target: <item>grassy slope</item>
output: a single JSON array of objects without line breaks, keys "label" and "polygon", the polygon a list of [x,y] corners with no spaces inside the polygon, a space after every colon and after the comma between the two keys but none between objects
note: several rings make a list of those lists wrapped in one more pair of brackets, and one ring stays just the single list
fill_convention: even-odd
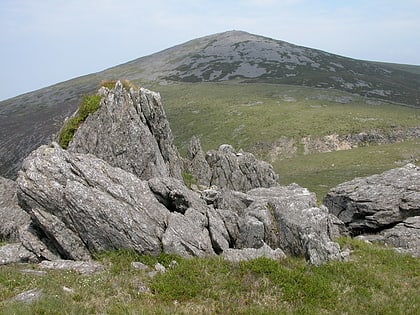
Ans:
[{"label": "grassy slope", "polygon": [[[178,266],[164,274],[150,278],[145,271],[129,268],[132,261],[143,261],[153,265],[154,259],[127,252],[116,252],[98,256],[106,266],[106,270],[98,274],[82,276],[66,271],[48,271],[48,275],[43,276],[22,272],[23,269],[37,269],[37,266],[0,266],[0,314],[394,314],[417,314],[420,304],[420,260],[398,254],[394,251],[348,239],[341,239],[341,246],[353,249],[349,262],[331,262],[319,267],[309,266],[300,258],[290,258],[280,261],[262,259],[236,264],[229,263],[217,258],[177,259]],[[34,288],[41,288],[44,298],[32,304],[14,302],[10,299],[19,293]],[[161,262],[167,265],[171,257],[161,256]]]},{"label": "grassy slope", "polygon": [[[204,150],[215,149],[221,144],[229,143],[238,149],[249,150],[268,161],[267,153],[272,144],[282,136],[296,139],[297,144],[303,136],[323,136],[333,133],[346,134],[379,129],[386,131],[393,127],[409,127],[420,126],[420,110],[365,98],[339,91],[288,86],[284,85],[252,84],[245,85],[200,83],[201,84],[182,84],[152,87],[161,92],[165,109],[169,118],[178,148],[183,154],[191,136],[196,135],[200,137]],[[413,158],[420,158],[419,140],[387,145],[366,147],[353,150],[303,155],[301,146],[296,157],[286,159],[270,161],[278,173],[282,184],[297,183],[317,193],[319,201],[330,188],[342,182],[358,176],[366,176],[396,167]],[[341,103],[350,99],[349,103]]]}]

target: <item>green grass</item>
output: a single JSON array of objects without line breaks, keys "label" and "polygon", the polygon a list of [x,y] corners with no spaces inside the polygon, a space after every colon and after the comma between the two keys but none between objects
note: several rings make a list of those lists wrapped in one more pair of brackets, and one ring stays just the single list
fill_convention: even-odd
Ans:
[{"label": "green grass", "polygon": [[74,134],[78,128],[86,119],[89,115],[95,112],[99,108],[101,97],[100,95],[88,95],[83,97],[77,112],[75,116],[68,119],[64,124],[60,131],[59,138],[59,143],[62,148],[66,149],[73,138]]},{"label": "green grass", "polygon": [[[193,84],[180,84],[156,86],[151,87],[161,93],[165,107],[177,145],[181,152],[185,152],[188,141],[194,134],[200,137],[203,149],[207,150],[217,148],[220,144],[229,143],[237,148],[250,149],[257,143],[271,143],[283,136],[298,139],[307,135],[318,136],[327,135],[332,133],[345,134],[377,129],[387,131],[394,127],[411,127],[419,125],[420,113],[419,109],[414,109],[365,98],[339,91],[289,86],[285,85],[255,84],[234,84],[197,83]],[[351,98],[351,103],[343,104],[336,101],[344,97]]]},{"label": "green grass", "polygon": [[361,147],[350,150],[302,155],[288,159],[278,160],[273,163],[273,167],[280,176],[280,182],[283,186],[294,182],[316,193],[320,202],[329,190],[342,182],[351,180],[357,177],[363,177],[377,174],[390,169],[403,166],[409,162],[415,160],[420,161],[420,139],[391,144],[374,146]]},{"label": "green grass", "polygon": [[[309,265],[301,258],[289,258],[279,261],[262,258],[237,264],[227,262],[217,257],[186,259],[164,255],[159,258],[143,256],[127,251],[122,251],[99,254],[98,258],[106,267],[105,271],[94,275],[84,276],[65,271],[49,271],[47,276],[22,273],[22,269],[37,269],[36,265],[0,266],[0,314],[416,314],[420,306],[420,260],[384,248],[345,238],[339,240],[342,247],[352,248],[353,252],[348,262],[331,262],[318,267]],[[167,264],[172,259],[178,260],[178,266],[152,278],[147,275],[148,271],[134,270],[130,267],[130,262],[142,260],[152,266],[157,261]],[[35,287],[42,289],[44,295],[42,299],[29,305],[11,301],[12,296]],[[65,292],[62,287],[71,288],[72,292]],[[148,287],[146,291],[139,288]]]}]

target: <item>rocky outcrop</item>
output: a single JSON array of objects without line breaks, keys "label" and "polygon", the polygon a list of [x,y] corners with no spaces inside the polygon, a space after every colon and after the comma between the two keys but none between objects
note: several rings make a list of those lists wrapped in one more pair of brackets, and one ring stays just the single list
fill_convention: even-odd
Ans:
[{"label": "rocky outcrop", "polygon": [[257,188],[244,193],[223,190],[215,194],[211,201],[207,195],[208,202],[214,206],[223,222],[230,237],[227,241],[234,244],[235,248],[259,248],[266,244],[273,248],[279,248],[291,255],[303,256],[313,264],[320,264],[331,259],[342,259],[339,245],[331,240],[340,235],[343,225],[339,220],[329,213],[325,207],[316,208],[316,197],[306,189],[296,185],[291,185],[286,187]]},{"label": "rocky outcrop", "polygon": [[371,176],[364,178],[357,178],[351,181],[343,183],[334,188],[329,191],[324,200],[324,204],[328,207],[329,211],[343,221],[350,230],[352,234],[358,234],[368,232],[373,232],[394,226],[407,218],[420,215],[420,168],[412,164],[409,164],[404,167],[390,170],[380,174]]},{"label": "rocky outcrop", "polygon": [[16,195],[16,184],[14,181],[0,177],[0,239],[6,241],[15,242],[19,240],[19,229],[30,222],[30,216],[19,207]]},{"label": "rocky outcrop", "polygon": [[245,193],[227,190],[206,190],[202,196],[190,190],[179,180],[169,177],[160,177],[145,181],[119,168],[112,167],[104,161],[89,154],[75,154],[62,149],[56,143],[51,146],[42,146],[31,154],[24,162],[17,181],[19,203],[31,216],[31,229],[22,234],[23,245],[40,259],[54,260],[58,259],[89,260],[92,253],[104,250],[127,248],[143,253],[157,254],[162,250],[168,253],[173,253],[186,257],[220,254],[231,249],[258,248],[269,246],[274,251],[278,248],[290,254],[304,256],[312,263],[319,264],[330,259],[341,259],[339,248],[332,240],[335,222],[324,209],[315,207],[315,195],[298,186],[259,188]]},{"label": "rocky outcrop", "polygon": [[263,161],[256,159],[253,154],[241,151],[237,152],[231,145],[225,144],[221,145],[218,150],[212,150],[204,154],[198,139],[194,137],[190,143],[188,153],[189,162],[187,162],[187,169],[192,174],[199,184],[206,186],[215,186],[232,190],[245,192],[251,189],[261,187],[270,187],[278,185],[278,176],[274,171],[271,165]]},{"label": "rocky outcrop", "polygon": [[203,152],[197,138],[190,147],[188,166],[202,183],[210,188],[198,192],[188,189],[180,179],[180,162],[158,94],[145,90],[127,92],[118,82],[114,90],[103,90],[104,96],[98,111],[87,119],[76,133],[69,150],[64,150],[56,143],[38,148],[25,159],[17,181],[17,194],[19,205],[30,217],[30,222],[19,228],[19,239],[23,247],[39,260],[59,261],[66,260],[85,261],[98,251],[118,249],[130,249],[142,254],[174,253],[186,257],[222,254],[234,261],[262,256],[279,258],[286,254],[303,256],[313,264],[320,264],[331,259],[343,259],[338,244],[332,241],[343,225],[323,207],[316,207],[316,195],[297,185],[280,187],[271,165],[256,159],[252,154],[235,151],[230,145],[223,145],[216,151]]},{"label": "rocky outcrop", "polygon": [[353,180],[339,185],[331,190],[324,199],[324,204],[328,207],[329,211],[343,221],[352,235],[366,234],[368,239],[380,240],[384,243],[410,253],[416,256],[420,256],[420,227],[419,223],[420,213],[420,168],[412,164],[408,164],[404,167],[390,170],[383,173],[364,178],[357,178]]},{"label": "rocky outcrop", "polygon": [[77,130],[69,146],[68,151],[79,153],[90,153],[108,162],[113,166],[121,168],[145,180],[155,177],[165,177],[169,176],[181,179],[182,163],[177,150],[173,143],[172,133],[158,93],[141,88],[137,91],[133,89],[127,91],[119,80],[111,91],[103,87],[100,92],[103,96],[100,108],[85,121]]}]

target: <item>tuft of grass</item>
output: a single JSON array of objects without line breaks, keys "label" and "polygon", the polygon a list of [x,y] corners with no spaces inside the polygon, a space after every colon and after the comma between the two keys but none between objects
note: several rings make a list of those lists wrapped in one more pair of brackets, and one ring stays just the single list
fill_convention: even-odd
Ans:
[{"label": "tuft of grass", "polygon": [[[105,87],[111,90],[112,89],[114,88],[117,81],[118,80],[102,80],[100,83],[100,87]],[[124,79],[125,80],[120,80],[120,81],[125,89],[128,91],[132,88],[134,89],[138,89],[137,88],[133,83],[128,80]]]},{"label": "tuft of grass", "polygon": [[184,171],[183,170],[182,175],[184,184],[189,188],[191,188],[192,185],[196,184],[196,180],[192,174],[188,172]]},{"label": "tuft of grass", "polygon": [[83,97],[77,112],[76,115],[68,119],[64,124],[60,131],[59,138],[59,143],[62,148],[66,149],[73,138],[74,134],[78,128],[86,119],[89,115],[97,111],[100,105],[101,97],[100,95],[87,95]]}]

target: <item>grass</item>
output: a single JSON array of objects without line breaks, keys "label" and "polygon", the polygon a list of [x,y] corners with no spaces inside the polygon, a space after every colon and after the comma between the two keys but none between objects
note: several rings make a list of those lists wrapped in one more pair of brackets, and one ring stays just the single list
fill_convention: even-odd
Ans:
[{"label": "grass", "polygon": [[60,131],[59,138],[59,143],[62,148],[66,149],[73,138],[74,134],[78,128],[86,119],[89,115],[95,112],[99,108],[101,97],[100,95],[87,95],[83,97],[77,112],[76,115],[68,119],[64,124]]},{"label": "grass", "polygon": [[[420,261],[377,245],[372,245],[342,237],[340,245],[354,250],[348,262],[331,262],[318,267],[309,265],[301,258],[289,258],[279,261],[262,258],[237,264],[227,262],[217,257],[186,259],[165,255],[155,258],[126,251],[103,253],[96,258],[106,266],[105,271],[94,275],[83,276],[67,271],[48,271],[48,275],[42,276],[22,272],[23,269],[37,269],[36,265],[0,266],[0,314],[416,314],[420,306]],[[178,266],[152,278],[143,270],[135,270],[130,267],[131,261],[142,261],[152,266],[157,260],[167,266],[172,259],[177,259]],[[43,298],[31,304],[12,302],[11,298],[21,292],[37,287],[43,290]]]}]

